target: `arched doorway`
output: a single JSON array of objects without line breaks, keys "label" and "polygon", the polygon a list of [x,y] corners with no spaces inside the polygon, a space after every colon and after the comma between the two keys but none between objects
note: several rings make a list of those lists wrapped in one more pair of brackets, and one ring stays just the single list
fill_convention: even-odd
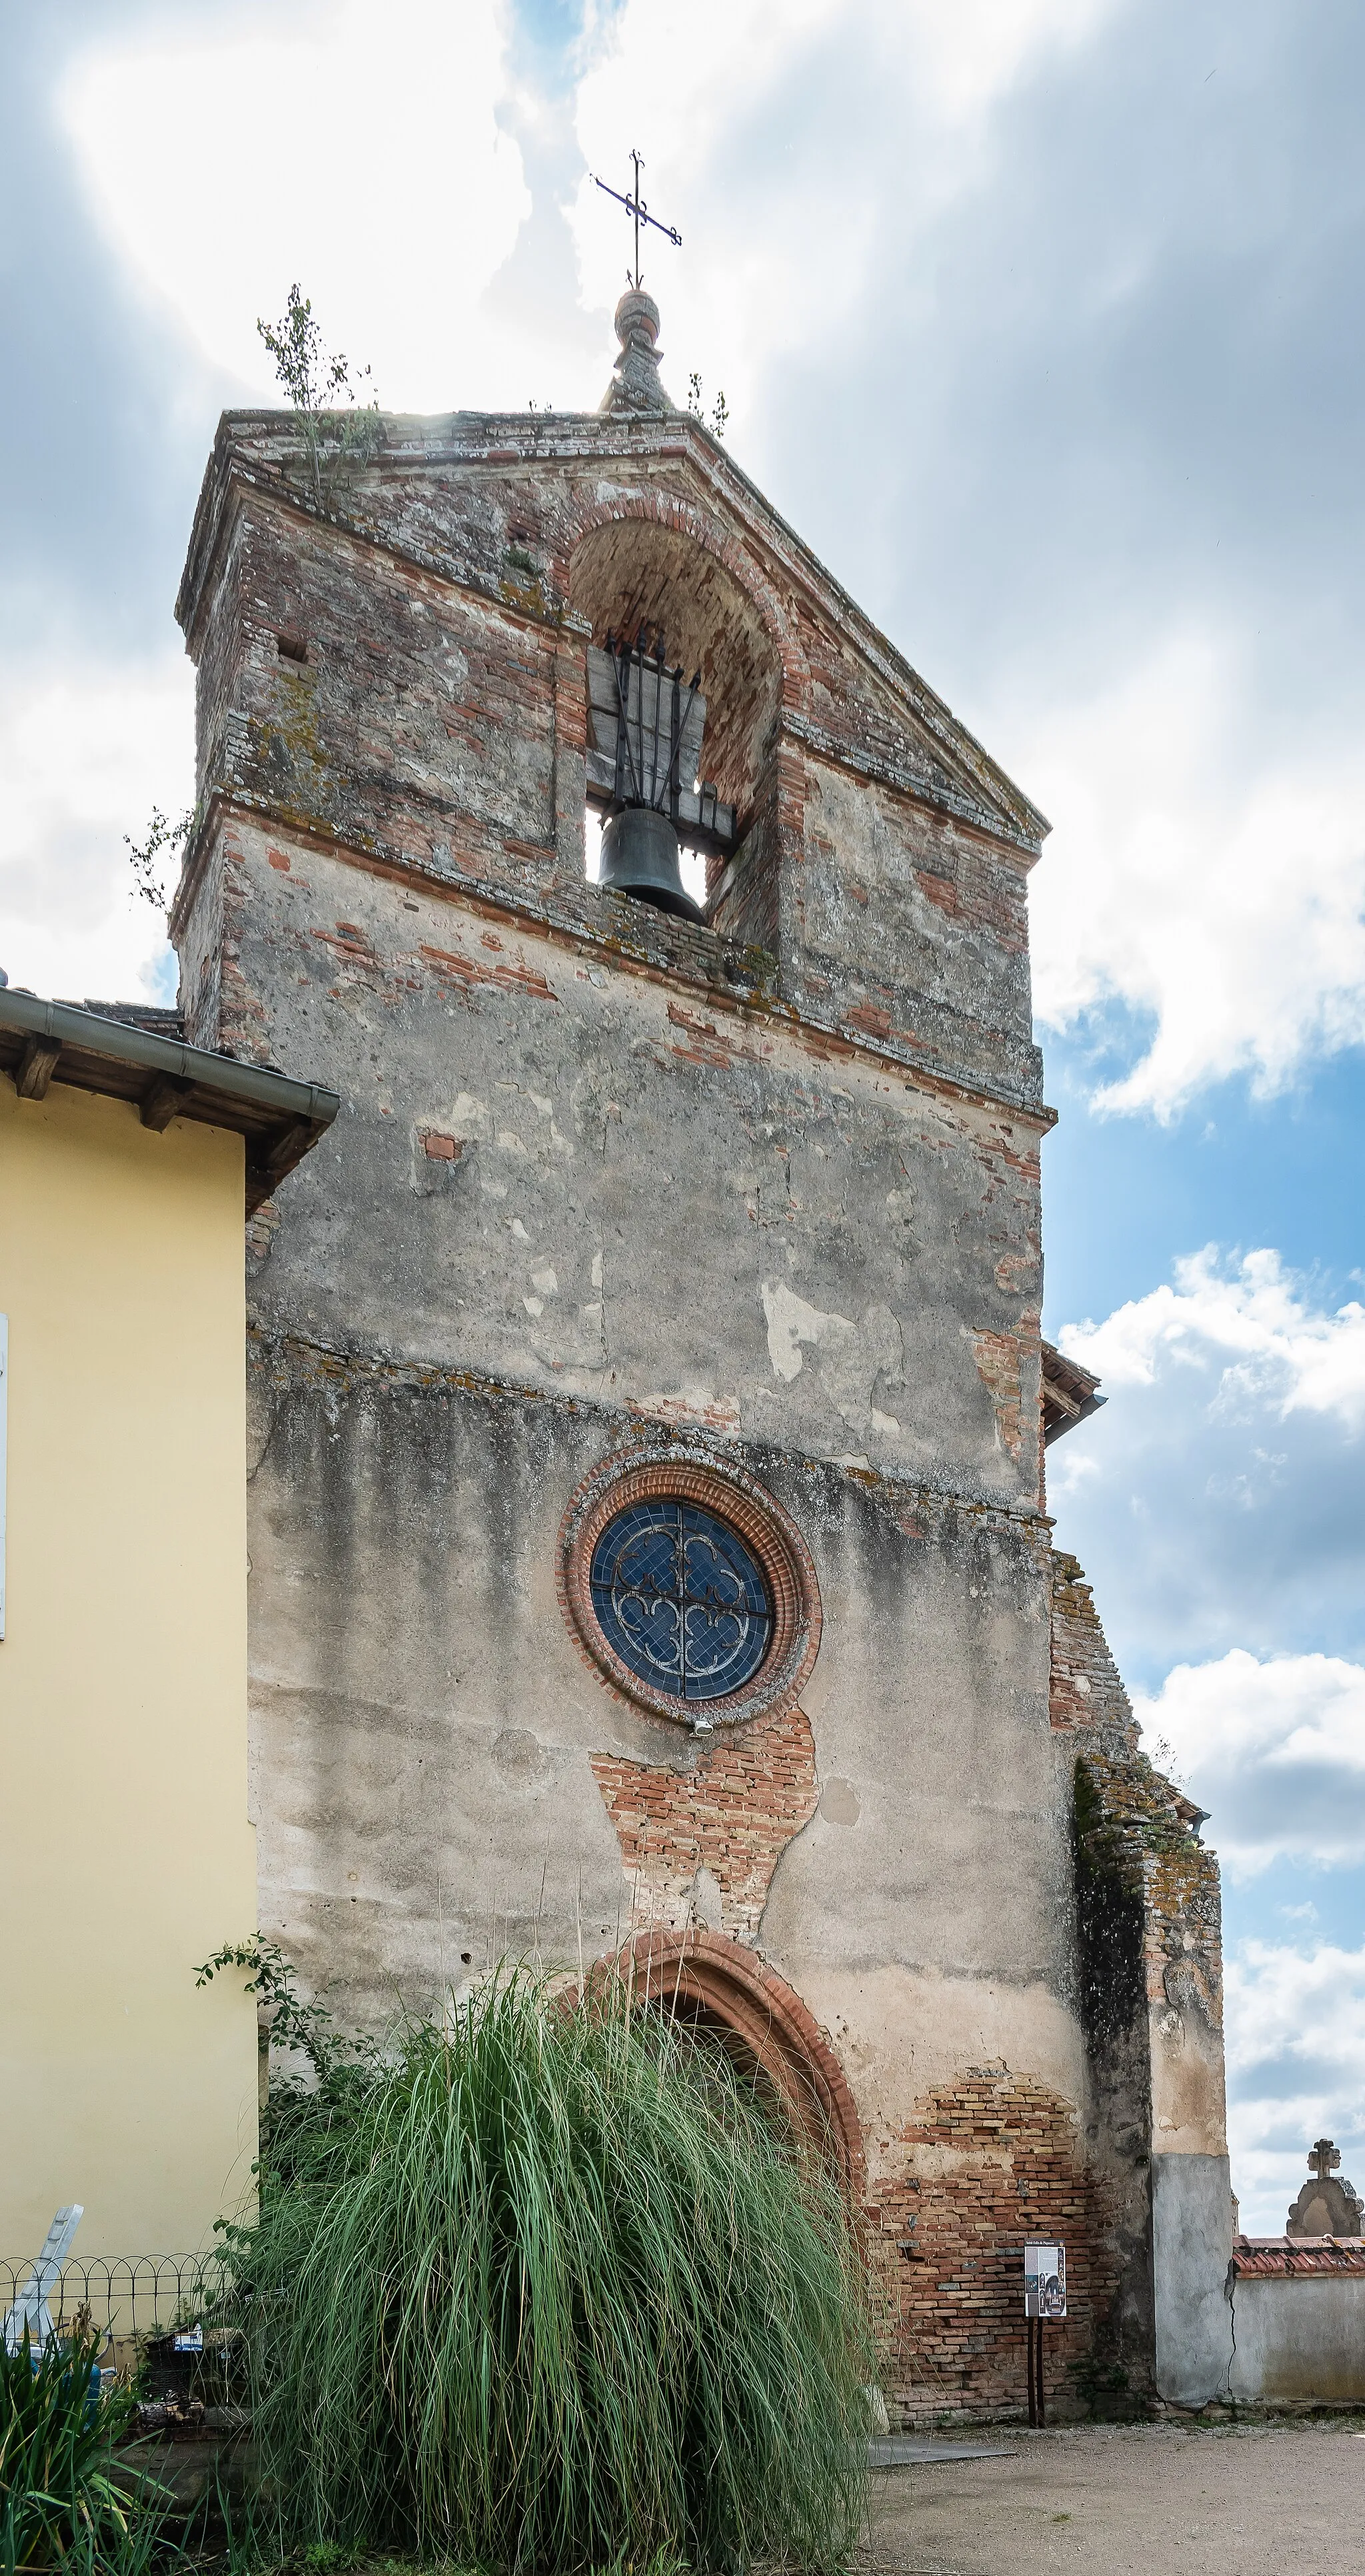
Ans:
[{"label": "arched doorway", "polygon": [[752,2067],[760,2090],[779,2100],[803,2135],[833,2164],[852,2200],[860,2198],[865,2168],[858,2116],[841,2066],[810,2012],[792,1988],[751,1951],[721,1934],[694,1926],[682,1932],[651,1930],[638,1933],[606,1967],[630,1978],[638,1998],[717,2034],[740,2064]]}]

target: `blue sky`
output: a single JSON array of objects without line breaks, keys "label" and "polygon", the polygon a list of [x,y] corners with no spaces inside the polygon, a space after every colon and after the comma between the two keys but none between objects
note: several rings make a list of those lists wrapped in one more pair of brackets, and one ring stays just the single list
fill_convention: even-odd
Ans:
[{"label": "blue sky", "polygon": [[192,684],[169,613],[204,458],[222,404],[274,398],[254,324],[302,277],[333,343],[368,361],[388,405],[594,404],[605,379],[627,230],[585,176],[641,147],[651,199],[685,234],[647,270],[664,312],[665,380],[726,390],[735,455],[1055,823],[1032,897],[1037,1009],[1059,1129],[1045,1147],[1047,1329],[1104,1373],[1107,1410],[1051,1454],[1059,1538],[1081,1556],[1150,1732],[1205,1807],[1224,1863],[1233,2167],[1248,2224],[1274,2229],[1324,2127],[1365,2188],[1365,1594],[1363,1590],[1365,911],[1365,151],[1365,17],[1337,0],[551,0],[392,0],[380,19],[353,0],[0,0],[0,251],[7,394],[0,423],[0,953],[13,978],[56,993],[164,992],[169,966],[153,915],[128,897],[120,836],[190,797]]}]

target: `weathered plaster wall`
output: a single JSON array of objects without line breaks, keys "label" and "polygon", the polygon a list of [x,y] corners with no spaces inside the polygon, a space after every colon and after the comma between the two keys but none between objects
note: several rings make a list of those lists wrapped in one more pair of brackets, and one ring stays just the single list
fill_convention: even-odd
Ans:
[{"label": "weathered plaster wall", "polygon": [[935,1094],[855,1053],[832,1059],[788,1021],[696,994],[430,891],[396,883],[238,821],[223,835],[225,1035],[240,1049],[318,1066],[346,1103],[335,1129],[290,1190],[283,1225],[251,1287],[262,1322],[404,1359],[420,1358],[825,1456],[848,1457],[977,1496],[1035,1503],[1039,1366],[1037,1140],[1015,1115]]},{"label": "weathered plaster wall", "polygon": [[[579,1656],[554,1596],[557,1530],[569,1495],[589,1466],[632,1435],[628,1421],[555,1399],[529,1401],[435,1368],[356,1363],[306,1344],[252,1336],[253,1673],[263,1903],[296,1954],[358,2014],[382,2018],[395,1990],[433,1992],[445,1967],[531,1938],[565,1964],[622,1936],[650,1891],[648,1868],[613,1828],[612,1794],[627,1764],[675,1791],[696,1783],[704,1820],[712,1817],[717,1766],[758,1757],[761,1729],[711,1744],[617,1700]],[[1065,1825],[1052,1817],[1052,1760],[1046,1721],[1045,1575],[1027,1533],[984,1533],[921,1496],[750,1446],[745,1459],[798,1522],[816,1559],[824,1613],[822,1654],[806,1698],[810,1758],[791,1782],[791,1829],[762,1912],[762,1942],[783,1973],[856,2021],[859,1984],[895,1963],[905,1981],[997,1981],[990,2028],[1005,2031],[1022,1981],[1036,1986],[1057,2026],[1048,2061],[1065,2063],[1066,1940],[1055,1902],[1066,1875]],[[719,1887],[719,1928],[752,1937],[757,1925],[742,1872],[728,1888],[724,1833],[714,1826],[706,1866]],[[869,2028],[873,2086],[890,2117],[915,2102]],[[1047,1878],[1010,1866],[1022,1832],[1044,1830],[1054,1847]]]},{"label": "weathered plaster wall", "polygon": [[1336,2279],[1239,2279],[1235,2286],[1235,2353],[1231,2353],[1227,2392],[1237,2403],[1257,2405],[1365,2405],[1365,2272]]},{"label": "weathered plaster wall", "polygon": [[592,1403],[516,1395],[429,1367],[370,1364],[260,1334],[252,1342],[253,1691],[262,1920],[349,2020],[382,2026],[400,1993],[416,2002],[525,1947],[566,1969],[612,1948],[641,1922],[709,1924],[756,1945],[830,2033],[851,2087],[866,2150],[867,2202],[888,2330],[887,2393],[898,2414],[986,2414],[1020,2402],[1019,2250],[1024,2234],[1056,2227],[1072,2252],[1074,2312],[1056,2364],[1084,2353],[1114,2284],[1084,2149],[1085,2057],[1074,2006],[1067,1818],[1047,1716],[1048,1564],[1036,1523],[746,1443],[744,1461],[798,1522],[815,1559],[823,1612],[822,1654],[796,1713],[707,1741],[633,1711],[605,1690],[572,1643],[553,1595],[556,1538],[566,1496],[630,1425]]},{"label": "weathered plaster wall", "polygon": [[1365,2400],[1365,2243],[1357,2236],[1236,2238],[1227,2281],[1230,2351],[1226,2394],[1239,2405],[1277,2407],[1360,2406]]}]

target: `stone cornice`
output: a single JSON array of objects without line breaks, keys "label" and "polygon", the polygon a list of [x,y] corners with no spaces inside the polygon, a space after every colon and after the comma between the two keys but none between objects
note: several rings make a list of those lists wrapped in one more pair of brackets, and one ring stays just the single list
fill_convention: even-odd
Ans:
[{"label": "stone cornice", "polygon": [[655,1455],[663,1444],[675,1445],[680,1458],[712,1457],[722,1465],[767,1458],[838,1479],[865,1492],[874,1504],[890,1511],[907,1537],[931,1535],[923,1525],[953,1513],[1002,1535],[1012,1534],[1050,1554],[1051,1519],[1033,1502],[988,1496],[918,1477],[908,1477],[758,1438],[707,1432],[697,1424],[667,1422],[630,1402],[529,1384],[435,1360],[402,1358],[378,1349],[337,1344],[248,1313],[247,1352],[266,1362],[292,1355],[334,1381],[339,1377],[421,1392],[463,1392],[485,1401],[525,1403],[602,1421],[614,1443],[636,1440]]}]

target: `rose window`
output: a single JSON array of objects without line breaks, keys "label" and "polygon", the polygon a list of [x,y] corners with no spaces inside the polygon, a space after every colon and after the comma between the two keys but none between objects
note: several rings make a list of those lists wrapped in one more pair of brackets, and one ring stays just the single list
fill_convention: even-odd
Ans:
[{"label": "rose window", "polygon": [[691,1703],[720,1698],[737,1691],[757,1673],[767,1654],[773,1622],[769,1593],[757,1558],[736,1530],[712,1512],[686,1501],[660,1498],[634,1502],[609,1521],[593,1548],[590,1572],[591,1599],[605,1639],[633,1674],[655,1689]]}]

